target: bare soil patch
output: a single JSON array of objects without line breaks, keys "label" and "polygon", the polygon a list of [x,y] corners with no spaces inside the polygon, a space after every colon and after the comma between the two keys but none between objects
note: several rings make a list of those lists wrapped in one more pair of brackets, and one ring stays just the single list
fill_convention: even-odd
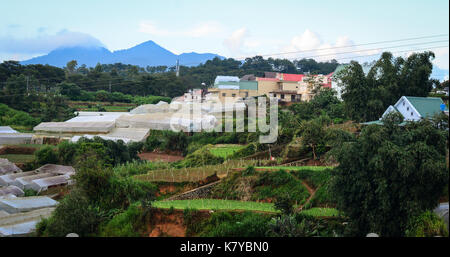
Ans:
[{"label": "bare soil patch", "polygon": [[[155,210],[147,228],[149,237],[186,237],[186,226],[184,220],[184,215],[182,210],[173,210],[170,214],[165,210]],[[210,215],[208,211],[198,211],[199,218],[206,218]]]},{"label": "bare soil patch", "polygon": [[143,160],[154,161],[173,162],[179,161],[184,159],[184,157],[180,155],[174,155],[161,153],[149,152],[144,152],[137,155]]},{"label": "bare soil patch", "polygon": [[4,146],[0,148],[0,155],[11,154],[21,154],[30,155],[34,153],[37,149],[33,147],[14,146],[11,146],[7,145],[9,146]]}]

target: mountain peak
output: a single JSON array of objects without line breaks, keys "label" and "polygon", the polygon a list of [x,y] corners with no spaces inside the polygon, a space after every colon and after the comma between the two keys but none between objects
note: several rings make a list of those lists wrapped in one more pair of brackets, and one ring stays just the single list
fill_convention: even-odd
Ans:
[{"label": "mountain peak", "polygon": [[46,64],[63,67],[71,60],[77,60],[79,66],[83,64],[89,67],[94,67],[97,63],[108,64],[119,63],[137,65],[142,67],[151,66],[158,66],[162,65],[169,66],[174,66],[179,59],[181,65],[184,63],[189,66],[196,65],[203,63],[215,57],[224,58],[215,54],[201,54],[193,52],[177,55],[162,47],[152,40],[148,40],[133,47],[112,52],[101,46],[94,46],[86,47],[82,46],[68,47],[60,47],[43,56],[33,58],[20,62],[25,65],[30,64]]}]

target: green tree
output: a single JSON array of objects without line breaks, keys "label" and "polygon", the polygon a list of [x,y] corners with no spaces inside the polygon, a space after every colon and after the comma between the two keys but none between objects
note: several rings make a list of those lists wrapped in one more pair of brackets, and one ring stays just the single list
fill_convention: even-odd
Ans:
[{"label": "green tree", "polygon": [[373,125],[365,127],[356,141],[343,144],[340,150],[334,154],[340,165],[333,171],[333,175],[331,188],[337,204],[337,208],[345,212],[351,220],[352,227],[357,235],[364,235],[370,232],[378,233],[383,236],[403,236],[409,221],[412,217],[437,206],[439,198],[448,181],[448,172],[445,161],[447,131],[438,129],[432,122],[425,120],[418,122],[410,122],[403,126],[397,125],[402,121],[390,114],[384,121],[384,126]]},{"label": "green tree", "polygon": [[71,60],[73,61],[69,61],[66,65],[66,68],[68,72],[68,74],[74,74],[76,70],[76,68],[78,64],[76,60]]},{"label": "green tree", "polygon": [[360,64],[354,61],[351,62],[349,66],[337,75],[343,84],[342,100],[344,100],[346,113],[350,118],[359,122],[364,121],[375,120],[379,118],[388,106],[393,104],[402,96],[415,96],[424,97],[428,95],[432,88],[434,82],[430,77],[432,70],[432,63],[431,61],[434,57],[434,53],[430,52],[418,53],[411,54],[407,59],[400,57],[394,58],[392,54],[388,52],[384,52],[371,68],[366,77]]}]

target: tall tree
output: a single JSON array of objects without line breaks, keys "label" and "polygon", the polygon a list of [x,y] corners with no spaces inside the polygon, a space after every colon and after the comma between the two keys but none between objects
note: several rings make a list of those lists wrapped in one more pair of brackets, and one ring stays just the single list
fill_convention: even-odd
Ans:
[{"label": "tall tree", "polygon": [[344,143],[335,156],[340,165],[335,170],[333,177],[332,194],[336,197],[337,208],[345,212],[352,222],[351,226],[356,234],[362,236],[370,232],[378,233],[382,236],[403,236],[410,219],[426,210],[431,210],[437,206],[439,198],[448,182],[448,172],[445,161],[447,132],[439,128],[430,121],[410,122],[404,126],[397,126],[403,119],[398,113],[386,117],[384,126],[372,125],[364,128],[356,142]]}]

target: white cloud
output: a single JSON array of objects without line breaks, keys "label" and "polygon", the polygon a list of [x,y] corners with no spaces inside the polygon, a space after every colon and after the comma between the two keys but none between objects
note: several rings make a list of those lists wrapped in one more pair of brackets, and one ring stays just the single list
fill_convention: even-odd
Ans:
[{"label": "white cloud", "polygon": [[298,36],[295,36],[291,41],[291,47],[292,47],[297,50],[304,51],[319,48],[322,43],[322,42],[318,35],[308,29],[304,31],[304,33]]},{"label": "white cloud", "polygon": [[104,46],[99,40],[88,34],[79,32],[75,32],[67,30],[62,30],[52,36],[39,29],[37,36],[28,38],[15,38],[9,35],[7,36],[0,36],[0,52],[7,53],[14,55],[20,55],[35,54],[46,53],[57,48],[66,47],[84,46],[85,47],[93,47]]},{"label": "white cloud", "polygon": [[435,58],[433,61],[433,63],[441,69],[445,69],[448,70],[449,68],[449,47],[444,47],[446,48],[439,48],[431,49],[435,54]]},{"label": "white cloud", "polygon": [[[351,57],[354,57],[377,54],[381,52],[378,50],[365,50],[356,46],[352,40],[347,36],[339,36],[334,43],[332,42],[324,42],[318,34],[308,29],[307,29],[301,34],[293,37],[288,45],[286,45],[279,50],[285,54],[273,57],[293,59],[312,58],[318,61],[327,61],[335,59],[341,62],[346,62],[352,59]],[[361,61],[370,59],[370,58],[355,58],[356,60]]]},{"label": "white cloud", "polygon": [[233,57],[234,56],[243,55],[244,51],[243,47],[245,46],[245,42],[246,38],[250,36],[249,30],[247,28],[243,27],[234,31],[229,37],[225,39],[223,43],[225,47],[227,47]]}]

